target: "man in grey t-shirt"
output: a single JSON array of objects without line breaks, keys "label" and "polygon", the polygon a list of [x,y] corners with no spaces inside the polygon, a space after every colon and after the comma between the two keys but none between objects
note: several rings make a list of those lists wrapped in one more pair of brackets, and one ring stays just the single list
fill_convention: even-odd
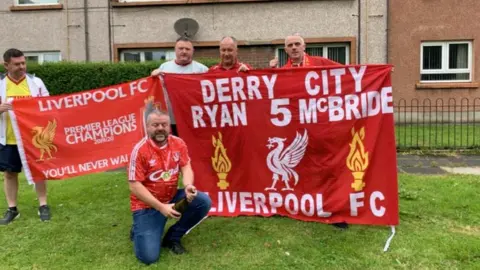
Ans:
[{"label": "man in grey t-shirt", "polygon": [[[176,59],[161,64],[159,68],[152,71],[151,76],[158,76],[161,72],[168,73],[181,73],[185,74],[200,73],[205,73],[209,70],[206,66],[200,63],[193,60],[193,56],[194,50],[192,42],[188,38],[184,37],[181,37],[177,39],[175,46],[175,51]],[[172,108],[171,103],[165,90],[164,92],[167,100],[168,109],[172,125],[172,133],[178,137],[178,134],[176,126],[176,122],[174,117]]]}]

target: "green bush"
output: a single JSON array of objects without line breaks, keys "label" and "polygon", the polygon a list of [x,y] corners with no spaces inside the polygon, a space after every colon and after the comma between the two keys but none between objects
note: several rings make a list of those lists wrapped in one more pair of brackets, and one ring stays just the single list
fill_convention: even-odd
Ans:
[{"label": "green bush", "polygon": [[[64,94],[99,88],[106,86],[113,85],[130,81],[149,76],[152,70],[156,69],[164,61],[153,61],[144,63],[128,62],[115,63],[101,62],[84,63],[82,62],[66,62],[38,64],[32,63],[27,63],[27,72],[35,75],[43,80],[51,95]],[[194,59],[204,64],[209,67],[219,62],[218,59]]]}]

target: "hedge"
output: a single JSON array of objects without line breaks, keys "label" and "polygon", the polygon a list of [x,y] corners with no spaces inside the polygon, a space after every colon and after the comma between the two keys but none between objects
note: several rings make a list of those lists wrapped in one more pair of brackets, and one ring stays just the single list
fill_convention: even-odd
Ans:
[{"label": "hedge", "polygon": [[[79,62],[69,62],[47,63],[41,65],[32,63],[27,63],[27,72],[35,75],[43,80],[51,95],[70,93],[93,89],[126,82],[149,76],[152,70],[156,69],[164,61],[152,61],[143,63],[131,62],[112,63],[104,62],[93,62],[89,63]],[[218,59],[194,59],[204,64],[209,67],[219,62]]]}]

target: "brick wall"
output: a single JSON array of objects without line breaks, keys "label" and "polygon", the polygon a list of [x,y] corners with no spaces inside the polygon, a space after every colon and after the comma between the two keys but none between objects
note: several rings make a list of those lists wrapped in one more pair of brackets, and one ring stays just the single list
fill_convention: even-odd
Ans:
[{"label": "brick wall", "polygon": [[[244,62],[249,64],[255,68],[267,68],[269,64],[269,61],[275,57],[275,47],[269,46],[243,46],[239,48],[238,53],[238,57],[239,61]],[[195,50],[194,58],[219,58],[219,51],[218,47],[196,47]]]},{"label": "brick wall", "polygon": [[245,62],[256,68],[267,68],[269,65],[269,61],[275,57],[275,48],[270,46],[250,46],[248,47],[240,47],[239,50],[238,57],[240,61]]},{"label": "brick wall", "polygon": [[196,47],[194,53],[194,59],[197,58],[219,58],[219,52],[218,48],[212,47]]}]

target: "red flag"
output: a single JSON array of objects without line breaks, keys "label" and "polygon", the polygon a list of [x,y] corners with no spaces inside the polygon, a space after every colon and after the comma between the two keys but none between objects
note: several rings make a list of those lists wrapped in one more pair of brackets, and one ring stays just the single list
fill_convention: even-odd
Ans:
[{"label": "red flag", "polygon": [[263,216],[282,215],[302,220],[331,223],[344,221],[348,223],[398,225],[398,202],[396,156],[393,113],[392,90],[389,65],[363,65],[320,68],[305,68],[249,71],[245,73],[228,72],[216,74],[194,74],[190,75],[164,74],[165,86],[171,100],[180,135],[188,145],[195,174],[195,184],[200,190],[208,192],[214,202],[209,215],[220,216],[259,215]]},{"label": "red flag", "polygon": [[16,100],[12,102],[14,110],[11,115],[22,162],[26,176],[29,181],[35,181],[61,179],[114,169],[125,166],[128,161],[129,155],[134,145],[145,135],[144,120],[144,112],[152,107],[160,107],[166,109],[163,91],[158,77],[149,77],[126,83],[72,94],[38,98]]}]

